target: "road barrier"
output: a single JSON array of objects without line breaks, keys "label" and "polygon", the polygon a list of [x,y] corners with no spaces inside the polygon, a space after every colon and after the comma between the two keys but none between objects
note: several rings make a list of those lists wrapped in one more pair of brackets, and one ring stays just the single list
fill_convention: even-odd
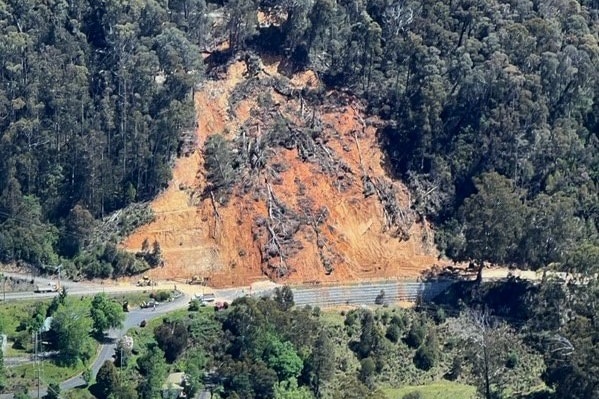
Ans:
[{"label": "road barrier", "polygon": [[[293,289],[295,305],[327,306],[350,305],[373,305],[379,296],[379,302],[392,303],[403,301],[414,302],[420,300],[429,302],[455,282],[451,280],[436,280],[427,282],[409,281],[394,281],[372,282],[342,286],[297,287]],[[384,293],[381,298],[381,292]]]}]

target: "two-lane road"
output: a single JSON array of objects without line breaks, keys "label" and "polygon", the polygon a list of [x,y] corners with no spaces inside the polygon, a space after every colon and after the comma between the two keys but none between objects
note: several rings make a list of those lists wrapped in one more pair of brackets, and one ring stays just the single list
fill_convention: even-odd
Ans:
[{"label": "two-lane road", "polygon": [[[117,342],[128,330],[139,325],[144,320],[149,321],[165,314],[177,310],[187,308],[190,298],[186,295],[182,295],[171,302],[167,302],[159,305],[154,309],[149,308],[145,309],[136,309],[127,313],[122,328],[110,330],[107,335],[106,343],[102,344],[97,357],[91,367],[93,377],[95,377],[98,371],[106,360],[110,360],[114,355]],[[61,390],[67,390],[87,384],[80,374],[79,375],[60,383]]]}]

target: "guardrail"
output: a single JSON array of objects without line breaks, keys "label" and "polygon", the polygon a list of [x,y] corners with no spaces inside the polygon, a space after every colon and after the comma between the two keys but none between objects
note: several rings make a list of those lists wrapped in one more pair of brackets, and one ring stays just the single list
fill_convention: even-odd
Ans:
[{"label": "guardrail", "polygon": [[325,307],[328,306],[351,305],[362,305],[375,304],[375,301],[382,291],[384,292],[383,301],[387,303],[392,303],[402,301],[414,302],[420,300],[425,301],[429,301],[433,299],[455,282],[451,280],[438,280],[429,282],[407,281],[389,281],[362,283],[358,285],[306,287],[299,287],[293,289],[295,305],[308,305]]}]

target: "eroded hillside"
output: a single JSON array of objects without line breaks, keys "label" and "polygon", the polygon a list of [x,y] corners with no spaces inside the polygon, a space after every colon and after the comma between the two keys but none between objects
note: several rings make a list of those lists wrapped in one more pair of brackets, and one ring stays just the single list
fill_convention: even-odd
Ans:
[{"label": "eroded hillside", "polygon": [[[138,251],[145,239],[159,241],[164,257],[164,266],[151,271],[151,275],[161,278],[187,278],[193,275],[209,277],[213,286],[248,284],[267,277],[296,283],[317,281],[332,282],[374,278],[417,276],[437,260],[429,228],[416,221],[408,206],[409,195],[404,186],[386,177],[376,137],[376,121],[366,119],[359,104],[345,94],[321,91],[317,77],[311,72],[296,74],[290,79],[277,72],[278,63],[260,64],[237,61],[229,67],[220,79],[206,81],[195,97],[197,117],[197,148],[192,154],[177,161],[169,187],[151,204],[157,218],[127,238],[122,245],[129,250]],[[230,157],[223,156],[222,166],[235,172],[228,188],[211,191],[204,162],[206,140],[218,133],[225,138]]]}]

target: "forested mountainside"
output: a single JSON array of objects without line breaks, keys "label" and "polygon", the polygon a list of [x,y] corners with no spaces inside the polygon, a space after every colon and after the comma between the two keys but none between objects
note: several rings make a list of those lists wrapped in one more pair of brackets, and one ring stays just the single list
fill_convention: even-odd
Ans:
[{"label": "forested mountainside", "polygon": [[595,246],[599,219],[598,178],[599,88],[598,3],[589,1],[394,1],[322,1],[309,7],[289,9],[282,48],[291,50],[291,58],[318,70],[329,85],[348,89],[368,101],[371,111],[389,122],[380,132],[380,139],[386,151],[389,168],[411,185],[414,209],[434,219],[441,231],[436,237],[443,250],[454,259],[509,263],[531,268],[567,260],[567,254],[586,244]]},{"label": "forested mountainside", "polygon": [[[587,259],[596,249],[597,212],[598,44],[597,2],[588,1],[445,1],[261,1],[238,0],[208,4],[202,1],[140,2],[2,2],[1,144],[2,148],[0,214],[2,225],[0,251],[3,261],[22,260],[39,265],[77,256],[87,240],[93,221],[134,201],[150,200],[169,181],[171,160],[185,148],[185,136],[193,122],[190,90],[203,79],[200,48],[221,54],[212,61],[225,62],[243,49],[282,56],[292,69],[311,68],[329,88],[342,89],[366,101],[372,114],[377,114],[386,122],[379,132],[389,169],[407,181],[412,189],[412,208],[439,226],[438,243],[453,259],[510,263],[531,268],[571,259],[570,252]],[[117,274],[136,270],[134,259],[116,260],[113,248],[95,248],[101,275],[108,261]]]},{"label": "forested mountainside", "polygon": [[[129,2],[57,1],[0,1],[0,260],[6,262],[20,260],[39,266],[46,264],[57,265],[58,257],[73,258],[87,245],[96,220],[133,202],[148,200],[168,184],[172,159],[180,152],[185,131],[193,127],[194,115],[190,92],[199,81],[203,69],[201,56],[203,9],[196,9],[192,16],[187,15],[183,3],[167,6],[157,2]],[[131,271],[135,260],[125,257],[116,262],[114,248],[110,248],[105,258],[122,266],[121,272]],[[194,25],[193,31],[188,33],[190,24]]]}]

